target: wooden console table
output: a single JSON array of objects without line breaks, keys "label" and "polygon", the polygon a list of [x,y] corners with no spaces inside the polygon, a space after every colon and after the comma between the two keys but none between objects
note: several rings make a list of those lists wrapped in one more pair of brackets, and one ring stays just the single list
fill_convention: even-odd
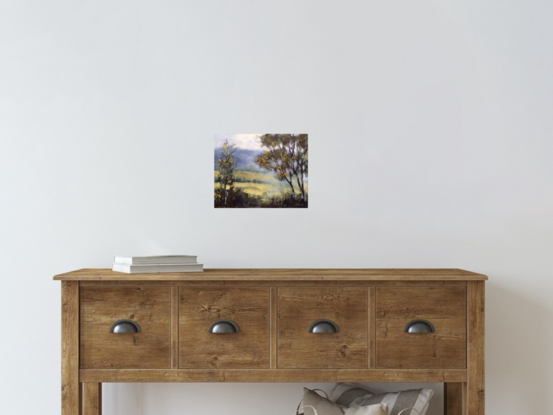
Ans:
[{"label": "wooden console table", "polygon": [[122,274],[106,269],[85,269],[53,277],[62,281],[62,415],[101,415],[101,384],[105,382],[443,382],[445,386],[445,414],[450,415],[484,415],[484,283],[487,276],[457,269],[210,269],[202,273]]}]

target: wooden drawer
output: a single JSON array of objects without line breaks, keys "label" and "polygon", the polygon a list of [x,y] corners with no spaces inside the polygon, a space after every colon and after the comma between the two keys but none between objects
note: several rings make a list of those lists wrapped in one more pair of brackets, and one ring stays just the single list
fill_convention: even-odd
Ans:
[{"label": "wooden drawer", "polygon": [[[80,335],[81,339],[80,354],[80,366],[85,369],[90,368],[169,368],[171,352],[170,345],[170,288],[105,288],[81,287]],[[110,329],[116,321],[127,319],[132,320],[140,326],[140,332],[131,334],[118,334],[110,333]]]},{"label": "wooden drawer", "polygon": [[[466,287],[438,287],[404,288],[376,288],[376,362],[377,368],[466,368]],[[435,333],[419,334],[404,333],[404,329],[409,322],[418,319],[429,321],[435,328]]]},{"label": "wooden drawer", "polygon": [[[368,363],[367,355],[368,347],[367,327],[368,323],[368,292],[366,287],[310,287],[292,288],[278,288],[278,368],[366,368]],[[315,334],[307,332],[314,321],[329,319],[338,325],[339,333]]]},{"label": "wooden drawer", "polygon": [[[180,288],[179,316],[179,338],[180,342],[179,361],[179,368],[269,368],[269,288]],[[218,320],[230,320],[238,326],[239,332],[230,334],[214,334],[209,332],[210,325]]]}]

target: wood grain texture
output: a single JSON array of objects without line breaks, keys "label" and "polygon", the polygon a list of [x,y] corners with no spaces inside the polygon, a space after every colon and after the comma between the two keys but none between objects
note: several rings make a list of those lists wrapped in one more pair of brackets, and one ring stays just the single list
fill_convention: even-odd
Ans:
[{"label": "wood grain texture", "polygon": [[[467,382],[463,382],[462,384],[461,382],[462,388],[462,392],[463,410],[462,414],[465,415],[469,414],[468,413],[467,400]],[[467,374],[467,380],[468,378],[468,372]]]},{"label": "wood grain texture", "polygon": [[277,296],[278,294],[278,287],[271,287],[270,290],[270,368],[275,369],[278,367],[278,352],[277,354],[278,348],[278,306],[277,308],[278,300]]},{"label": "wood grain texture", "polygon": [[[367,368],[368,363],[367,310],[368,290],[355,287],[335,287],[291,288],[278,289],[278,368]],[[320,319],[330,319],[339,326],[339,332],[330,334],[309,334],[308,329],[313,322]]]},{"label": "wood grain texture", "polygon": [[[226,288],[209,288],[180,288],[180,326],[179,330],[180,346],[180,355],[179,362],[181,368],[269,368],[269,309],[270,301],[268,288],[242,288],[238,289]],[[209,333],[208,329],[213,322],[220,319],[229,319],[239,326],[239,333],[220,335]]]},{"label": "wood grain texture", "polygon": [[171,290],[171,369],[179,369],[179,303],[179,287],[172,287]]},{"label": "wood grain texture", "polygon": [[80,379],[84,382],[95,382],[99,381],[110,382],[397,382],[465,382],[467,377],[466,370],[385,370],[353,369],[219,369],[183,369],[179,370],[131,369],[89,369],[80,371]]},{"label": "wood grain texture", "polygon": [[444,384],[444,415],[463,415],[463,402],[462,383],[453,383],[449,382]]},{"label": "wood grain texture", "polygon": [[[423,288],[376,288],[376,313],[377,317],[376,350],[377,368],[403,368],[407,369],[424,368],[466,368],[466,287],[425,287]],[[430,321],[435,327],[436,332],[428,334],[414,334],[404,333],[405,326],[411,321],[416,319],[422,319]]]},{"label": "wood grain texture", "polygon": [[485,346],[484,342],[485,334],[485,287],[483,282],[471,282],[468,286],[468,348],[467,352],[468,368],[468,381],[466,387],[466,413],[472,415],[484,415],[485,411],[485,375],[484,354]]},{"label": "wood grain texture", "polygon": [[102,415],[102,387],[101,383],[93,382],[87,382],[83,384],[83,415]]},{"label": "wood grain texture", "polygon": [[486,280],[487,276],[457,269],[351,269],[206,269],[200,273],[167,273],[145,274],[128,274],[115,272],[110,269],[84,269],[63,274],[55,275],[54,280],[74,280],[85,281],[100,280],[123,281],[127,280],[144,281],[150,280],[157,281],[203,281],[216,280],[237,281],[253,279],[259,281],[264,280],[271,281],[304,280],[308,281],[325,280],[419,280],[425,281],[438,280]]},{"label": "wood grain texture", "polygon": [[376,368],[376,290],[373,286],[368,289],[368,336],[369,340],[368,347],[368,367],[372,369]]},{"label": "wood grain texture", "polygon": [[[141,287],[127,288],[100,288],[82,287],[81,292],[81,368],[171,368],[171,288],[145,288]],[[133,334],[116,334],[110,333],[110,328],[117,320],[129,319],[138,323],[142,332]]]},{"label": "wood grain texture", "polygon": [[79,283],[76,281],[63,281],[61,289],[62,315],[61,368],[62,372],[61,377],[62,382],[61,389],[62,400],[61,409],[61,415],[81,415],[81,386],[79,382]]},{"label": "wood grain texture", "polygon": [[263,280],[256,281],[253,277],[245,280],[232,280],[228,281],[222,280],[202,280],[184,281],[172,280],[166,281],[154,280],[136,281],[131,279],[121,280],[80,280],[81,287],[134,287],[138,285],[145,287],[172,287],[177,286],[192,287],[273,287],[276,285],[284,287],[288,286],[293,287],[335,286],[345,286],[349,287],[353,286],[366,287],[380,286],[385,287],[409,287],[432,286],[467,286],[467,281],[457,280],[444,280],[440,281],[430,280],[422,280],[408,281],[396,280],[392,281],[384,280],[305,280],[298,280],[288,279],[279,281]]}]

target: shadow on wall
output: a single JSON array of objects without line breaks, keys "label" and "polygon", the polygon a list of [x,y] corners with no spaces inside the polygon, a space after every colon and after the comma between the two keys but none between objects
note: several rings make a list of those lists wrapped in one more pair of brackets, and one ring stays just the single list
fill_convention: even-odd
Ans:
[{"label": "shadow on wall", "polygon": [[113,414],[122,415],[142,415],[142,393],[143,385],[136,383],[115,383],[113,384],[103,384],[102,393],[102,414],[107,415]]},{"label": "shadow on wall", "polygon": [[144,387],[142,415],[166,415],[199,414],[242,415],[293,415],[303,395],[303,386],[330,391],[333,385],[321,383],[217,383],[210,384],[188,383],[186,384],[148,384]]},{"label": "shadow on wall", "polygon": [[[553,326],[553,316],[548,314],[548,310],[529,297],[524,296],[523,290],[517,291],[509,290],[492,279],[486,284],[486,388],[487,402],[494,401],[493,413],[508,413],[517,414],[543,413],[550,405],[546,400],[551,391],[546,391],[544,387],[547,376],[545,362],[552,357],[548,340],[549,332]],[[524,281],[525,277],[518,277],[517,281]],[[487,410],[492,411],[488,403]]]}]

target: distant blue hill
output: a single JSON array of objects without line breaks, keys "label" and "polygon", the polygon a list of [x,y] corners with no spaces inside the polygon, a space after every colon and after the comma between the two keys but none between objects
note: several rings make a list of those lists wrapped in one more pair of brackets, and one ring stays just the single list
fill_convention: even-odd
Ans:
[{"label": "distant blue hill", "polygon": [[[253,168],[257,170],[262,170],[255,163],[254,161],[256,156],[261,154],[264,152],[261,150],[250,150],[237,148],[233,155],[233,157],[237,159],[238,163],[236,168],[237,170],[248,169]],[[214,159],[215,166],[217,166],[217,160],[219,156],[222,156],[222,148],[215,148]],[[267,169],[262,169],[264,172]]]}]

